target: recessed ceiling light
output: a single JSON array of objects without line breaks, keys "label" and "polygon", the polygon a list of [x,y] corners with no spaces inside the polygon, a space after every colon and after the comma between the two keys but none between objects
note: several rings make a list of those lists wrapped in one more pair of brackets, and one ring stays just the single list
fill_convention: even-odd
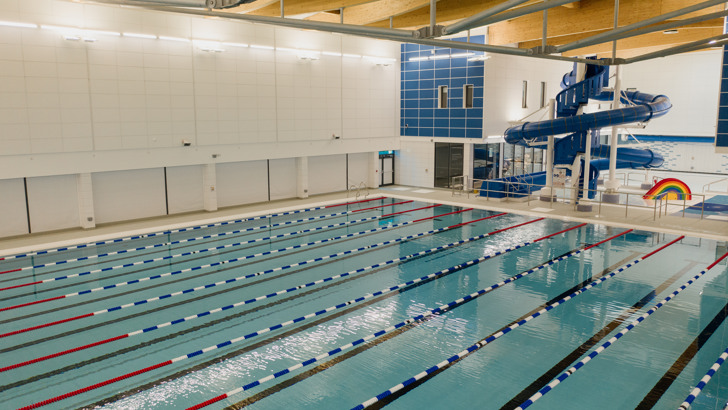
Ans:
[{"label": "recessed ceiling light", "polygon": [[663,34],[676,34],[678,33],[678,29],[670,29],[669,30],[665,30],[664,29]]}]

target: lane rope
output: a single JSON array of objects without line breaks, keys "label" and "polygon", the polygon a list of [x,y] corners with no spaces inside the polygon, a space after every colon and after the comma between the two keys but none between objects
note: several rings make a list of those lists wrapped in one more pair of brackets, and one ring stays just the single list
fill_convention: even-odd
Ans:
[{"label": "lane rope", "polygon": [[703,389],[710,381],[715,374],[720,368],[728,356],[728,347],[724,351],[710,368],[697,385],[690,393],[686,398],[682,404],[678,408],[678,410],[688,410],[693,402],[701,393]]},{"label": "lane rope", "polygon": [[[513,330],[525,324],[531,320],[547,312],[596,286],[606,280],[679,241],[685,237],[680,235],[680,237],[637,259],[614,270],[608,274],[597,280],[592,282],[567,296],[553,303],[517,322],[501,329],[492,335],[479,341],[460,352],[393,387],[352,408],[352,410],[360,410],[370,406],[402,389],[411,384],[457,361],[489,344]],[[633,231],[633,228],[625,231],[583,249],[585,251]],[[576,251],[578,253],[583,251]]]},{"label": "lane rope", "polygon": [[[166,260],[229,248],[275,239],[298,235],[305,233],[313,232],[336,228],[358,223],[371,221],[401,213],[395,211],[395,213],[349,221],[296,231],[288,232],[271,236],[232,243],[213,247],[194,250],[186,252],[149,259],[141,260],[129,263],[91,270],[78,273],[60,276],[37,281],[14,285],[0,288],[0,291],[3,291],[62,280],[79,277],[96,273],[104,272]],[[312,220],[339,214],[325,215],[326,216],[303,219],[296,221],[289,221],[293,223]],[[71,261],[83,260],[89,258],[83,257],[72,260],[55,262],[52,264],[59,264]],[[437,205],[404,211],[402,213],[415,211],[438,206]],[[196,238],[192,238],[192,240],[215,237],[217,234]],[[248,229],[257,229],[266,228],[270,226],[263,226]],[[227,233],[222,233],[220,236],[237,232],[241,231],[234,231]],[[184,242],[184,240],[171,242],[170,244],[180,243]],[[149,245],[152,247],[157,247],[162,245]],[[122,253],[128,252],[128,250],[117,252]],[[144,249],[145,247],[135,249]],[[30,267],[31,270],[36,267]]]},{"label": "lane rope", "polygon": [[[127,254],[139,251],[193,242],[200,240],[216,238],[243,233],[253,232],[258,230],[274,228],[306,222],[337,217],[362,211],[409,203],[414,201],[405,201],[396,203],[381,205],[376,207],[317,216],[295,220],[281,222],[267,225],[263,225],[224,232],[160,243],[152,244],[140,247],[132,248],[69,259],[50,262],[42,264],[32,265],[5,271],[1,271],[0,274],[4,274],[18,272],[76,262],[90,260],[117,255]],[[219,246],[197,251],[202,252],[217,249],[221,249],[228,246]],[[174,257],[191,254],[191,253],[177,254]],[[157,258],[149,261],[155,261],[168,258]],[[13,288],[1,288],[0,291]],[[241,242],[230,246],[238,245],[245,242]],[[44,283],[42,281],[34,283]]]},{"label": "lane rope", "polygon": [[336,207],[385,199],[388,197],[379,197],[371,199],[344,203],[335,205],[321,206],[277,213],[273,214],[269,214],[229,221],[225,221],[214,223],[156,232],[106,240],[102,241],[50,249],[0,257],[0,261],[9,260],[70,250],[87,248],[106,244],[124,242],[132,240],[143,239],[152,237],[201,229],[238,223],[289,215]]},{"label": "lane rope", "polygon": [[[233,390],[191,407],[186,410],[199,409],[250,389],[261,384],[280,377],[291,372],[318,362],[341,352],[382,336],[407,325],[425,320],[431,316],[445,312],[463,303],[474,299],[539,270],[552,265],[577,254],[577,252],[573,251],[528,270],[513,276],[505,280],[428,311],[422,314],[414,316],[352,342],[315,357],[309,359]],[[583,223],[535,240],[519,244],[452,267],[418,279],[419,280],[436,278],[442,275],[476,265],[488,259],[537,242],[548,238],[587,225]],[[401,285],[410,285],[417,282],[412,281]]]},{"label": "lane rope", "polygon": [[[186,295],[199,290],[209,289],[214,287],[239,281],[312,263],[344,255],[348,255],[378,247],[406,241],[415,238],[437,233],[451,229],[450,226],[420,233],[354,249],[333,254],[250,274],[243,276],[196,287],[130,303],[72,317],[0,334],[0,338],[11,336],[57,325],[106,313],[166,299],[182,295]],[[395,263],[421,255],[418,253],[363,268],[367,270]],[[502,213],[471,221],[472,223],[504,215],[506,213]],[[433,248],[426,251],[421,251],[422,255],[441,250],[440,248]],[[341,275],[346,276],[352,273],[357,273],[361,270],[354,270]],[[460,244],[455,242],[447,245],[447,247],[454,244]],[[57,300],[63,297],[58,297],[50,300]],[[268,251],[264,253],[272,253],[275,251]],[[464,212],[465,210],[456,212]],[[414,222],[406,222],[409,224]]]},{"label": "lane rope", "polygon": [[[249,335],[243,336],[201,349],[133,372],[132,372],[79,389],[48,399],[21,408],[20,410],[24,410],[37,408],[105,386],[141,374],[166,366],[215,350],[258,335],[257,331]],[[545,218],[539,218],[530,221],[494,231],[488,234],[480,235],[476,237],[487,236],[528,224],[542,220]],[[398,289],[402,285],[398,285],[385,289],[379,292],[385,292]],[[270,330],[260,331],[264,333],[281,327],[285,324],[281,324],[268,328]],[[312,314],[315,315],[325,313],[325,309]],[[350,301],[337,306],[346,306],[352,303]],[[296,323],[302,320],[294,319],[289,323]],[[353,272],[357,272],[366,268],[360,268]],[[464,242],[463,240],[452,244],[458,244]],[[432,276],[437,274],[426,275],[428,277]],[[416,280],[419,282],[422,278]],[[438,249],[443,247],[433,248]],[[356,303],[356,298],[353,303]],[[415,283],[415,281],[409,281]]]},{"label": "lane rope", "polygon": [[574,366],[563,373],[519,406],[517,410],[527,408],[577,371],[602,352],[615,343],[623,336],[646,319],[689,286],[701,277],[722,260],[728,256],[727,252],[704,270],[694,276],[684,284],[677,289],[627,326],[621,331],[600,346],[585,357]]}]

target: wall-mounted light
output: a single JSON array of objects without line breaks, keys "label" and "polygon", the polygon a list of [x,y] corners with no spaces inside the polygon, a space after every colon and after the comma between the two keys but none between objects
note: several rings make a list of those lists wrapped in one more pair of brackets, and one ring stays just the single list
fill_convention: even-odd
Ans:
[{"label": "wall-mounted light", "polygon": [[320,53],[318,52],[312,51],[298,50],[296,51],[297,55],[297,58],[304,60],[319,60],[320,58]]},{"label": "wall-mounted light", "polygon": [[38,25],[30,23],[16,22],[4,21],[0,21],[0,26],[14,27],[25,28],[38,28]]},{"label": "wall-mounted light", "polygon": [[222,44],[223,46],[227,46],[239,48],[245,48],[249,47],[248,44],[240,43],[223,42]]},{"label": "wall-mounted light", "polygon": [[250,45],[250,48],[260,49],[269,50],[274,50],[274,47],[270,46],[258,45]]},{"label": "wall-mounted light", "polygon": [[126,32],[122,33],[124,37],[136,38],[147,39],[157,39],[156,35],[145,34],[141,33],[129,33]]},{"label": "wall-mounted light", "polygon": [[201,50],[207,52],[211,52],[218,53],[226,51],[219,42],[194,40],[193,44]]},{"label": "wall-mounted light", "polygon": [[483,61],[487,60],[491,58],[491,56],[487,54],[483,54],[481,55],[477,55],[468,59],[468,61]]},{"label": "wall-mounted light", "polygon": [[159,36],[158,38],[161,40],[171,41],[180,42],[189,42],[190,40],[186,38],[171,37],[165,36]]}]

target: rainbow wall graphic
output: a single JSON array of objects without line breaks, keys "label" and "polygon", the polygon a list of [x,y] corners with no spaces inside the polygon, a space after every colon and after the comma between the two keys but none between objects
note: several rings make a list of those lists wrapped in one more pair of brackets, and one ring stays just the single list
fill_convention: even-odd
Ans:
[{"label": "rainbow wall graphic", "polygon": [[643,196],[643,199],[649,199],[688,200],[692,199],[690,188],[682,181],[674,178],[667,178],[659,181]]}]

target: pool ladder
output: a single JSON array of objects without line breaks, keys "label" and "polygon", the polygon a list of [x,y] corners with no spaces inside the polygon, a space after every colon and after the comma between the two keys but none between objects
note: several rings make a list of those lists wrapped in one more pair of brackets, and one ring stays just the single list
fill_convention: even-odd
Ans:
[{"label": "pool ladder", "polygon": [[351,185],[348,190],[347,194],[347,198],[349,197],[350,192],[355,192],[355,197],[358,201],[359,197],[363,195],[364,198],[368,197],[369,193],[369,189],[363,181],[358,185]]}]

